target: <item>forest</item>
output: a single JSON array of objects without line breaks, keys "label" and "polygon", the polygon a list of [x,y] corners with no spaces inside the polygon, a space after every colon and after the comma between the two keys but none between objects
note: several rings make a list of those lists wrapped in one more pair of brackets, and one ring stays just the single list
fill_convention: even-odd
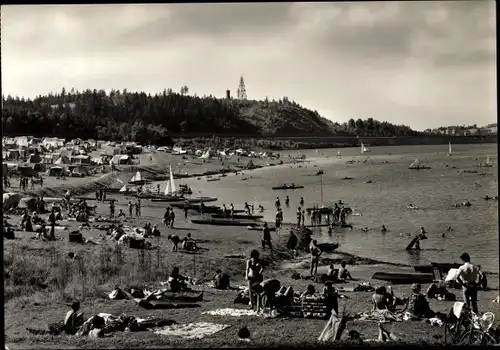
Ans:
[{"label": "forest", "polygon": [[243,137],[276,136],[334,136],[338,135],[403,136],[411,136],[420,134],[407,127],[377,121],[372,118],[351,120],[341,125],[320,116],[318,112],[309,110],[284,97],[278,101],[258,101],[216,98],[212,96],[202,97],[188,95],[188,87],[183,87],[179,94],[167,88],[161,93],[152,95],[141,92],[133,92],[113,90],[108,93],[103,90],[67,91],[64,87],[60,93],[52,93],[31,99],[8,96],[2,96],[2,120],[3,134],[7,136],[30,135],[38,137],[59,137],[69,139],[76,138],[121,141],[132,141],[162,145],[170,145],[174,137],[188,137],[192,135]]}]

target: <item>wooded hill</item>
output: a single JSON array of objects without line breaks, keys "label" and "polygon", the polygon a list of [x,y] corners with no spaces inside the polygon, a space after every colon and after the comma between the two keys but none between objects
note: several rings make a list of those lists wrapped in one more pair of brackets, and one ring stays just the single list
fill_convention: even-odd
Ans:
[{"label": "wooded hill", "polygon": [[[357,122],[341,125],[322,117],[316,112],[305,108],[285,97],[278,101],[261,101],[226,99],[219,99],[211,96],[207,97],[188,96],[183,88],[181,93],[175,93],[170,89],[154,95],[144,93],[113,90],[108,94],[104,90],[68,91],[64,89],[59,93],[42,96],[32,99],[6,97],[2,96],[2,123],[4,136],[31,135],[39,137],[86,138],[120,141],[126,140],[157,144],[171,144],[171,136],[207,135],[225,135],[237,137],[280,136],[345,136],[355,134],[358,126],[367,127]],[[385,128],[393,124],[376,122],[376,134],[382,123]],[[391,132],[398,136],[397,128],[392,128]]]}]

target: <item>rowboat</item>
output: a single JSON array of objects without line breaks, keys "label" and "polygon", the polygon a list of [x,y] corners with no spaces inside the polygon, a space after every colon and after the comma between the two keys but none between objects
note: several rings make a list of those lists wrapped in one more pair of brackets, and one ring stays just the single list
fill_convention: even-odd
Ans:
[{"label": "rowboat", "polygon": [[[236,219],[242,219],[255,220],[263,218],[263,216],[261,215],[240,215],[236,214],[231,218]],[[227,218],[222,214],[211,214],[211,217],[214,218],[218,219],[222,219]]]},{"label": "rowboat", "polygon": [[373,274],[372,279],[380,280],[390,282],[393,284],[402,284],[423,283],[433,283],[433,275],[430,273],[403,273],[381,272],[377,272]]},{"label": "rowboat", "polygon": [[181,197],[172,197],[164,196],[166,197],[161,197],[151,198],[150,200],[153,202],[181,202],[186,200],[185,198]]},{"label": "rowboat", "polygon": [[253,221],[248,221],[225,219],[192,219],[191,222],[197,224],[209,225],[228,226],[253,226],[257,225],[257,223]]},{"label": "rowboat", "polygon": [[190,198],[186,199],[187,202],[192,203],[206,202],[210,202],[217,201],[217,197],[192,197],[194,198]]},{"label": "rowboat", "polygon": [[274,190],[287,190],[300,189],[304,188],[304,186],[296,185],[283,185],[281,186],[276,186],[271,188]]}]

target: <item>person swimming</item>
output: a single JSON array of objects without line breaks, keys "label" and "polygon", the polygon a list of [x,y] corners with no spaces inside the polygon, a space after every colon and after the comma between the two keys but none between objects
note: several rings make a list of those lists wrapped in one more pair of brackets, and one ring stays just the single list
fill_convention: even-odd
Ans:
[{"label": "person swimming", "polygon": [[367,227],[363,228],[362,227],[361,231],[366,232],[370,231],[369,230],[369,228]]},{"label": "person swimming", "polygon": [[426,232],[423,226],[420,228],[421,234],[426,234]]},{"label": "person swimming", "polygon": [[386,225],[382,225],[381,232],[386,232],[387,230],[385,226]]}]

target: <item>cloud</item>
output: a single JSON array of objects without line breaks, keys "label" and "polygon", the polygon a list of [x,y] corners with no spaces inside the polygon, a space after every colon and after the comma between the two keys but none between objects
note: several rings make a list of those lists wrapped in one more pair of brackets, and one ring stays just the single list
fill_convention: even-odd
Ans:
[{"label": "cloud", "polygon": [[143,90],[153,93],[171,87],[175,90],[187,83],[192,93],[222,96],[227,88],[235,92],[240,74],[245,77],[249,97],[259,99],[288,97],[334,120],[344,121],[352,117],[368,116],[397,123],[404,123],[420,129],[446,124],[468,124],[473,115],[477,124],[489,124],[496,116],[495,48],[496,43],[494,2],[490,1],[388,2],[190,4],[2,6],[2,85],[4,93],[32,96],[65,87]]}]

